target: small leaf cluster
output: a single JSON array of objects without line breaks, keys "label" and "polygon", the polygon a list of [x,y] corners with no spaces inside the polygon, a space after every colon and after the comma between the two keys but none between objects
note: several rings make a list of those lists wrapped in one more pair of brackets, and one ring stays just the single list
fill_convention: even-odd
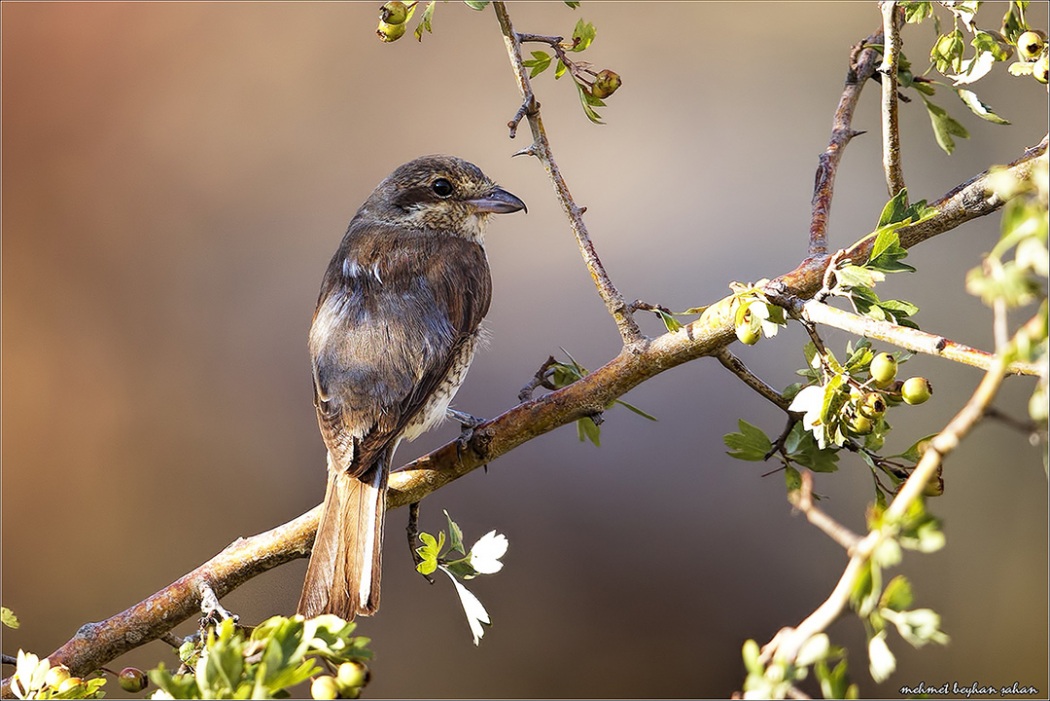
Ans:
[{"label": "small leaf cluster", "polygon": [[[1012,75],[1030,74],[1040,76],[1039,57],[1028,58],[1019,41],[1028,28],[1023,14],[1028,5],[1027,0],[1009,2],[998,30],[979,27],[976,23],[976,15],[982,3],[974,0],[964,2],[940,3],[951,15],[952,29],[942,32],[941,19],[934,14],[932,2],[901,2],[907,23],[918,24],[930,17],[934,19],[937,35],[930,52],[930,67],[927,71],[935,70],[953,81],[950,87],[972,112],[983,120],[1004,125],[1010,122],[998,115],[971,90],[960,86],[972,85],[988,74],[996,64],[1010,61],[1016,49],[1023,59],[1008,67]],[[902,54],[899,69],[900,85],[904,88],[914,88],[924,101],[937,142],[944,151],[950,154],[955,148],[954,137],[968,138],[968,131],[944,109],[929,99],[936,91],[937,82],[926,78],[913,76],[909,62]],[[1040,74],[1045,75],[1045,60]],[[968,42],[967,33],[973,37]]]},{"label": "small leaf cluster", "polygon": [[849,261],[837,264],[833,271],[833,281],[825,290],[825,294],[848,298],[856,312],[880,321],[886,321],[916,329],[916,324],[909,318],[918,312],[918,306],[903,300],[882,300],[874,291],[874,286],[885,279],[886,273],[915,272],[913,267],[900,261],[907,256],[907,251],[900,244],[897,230],[906,225],[918,223],[936,215],[938,210],[927,206],[925,200],[909,205],[906,187],[886,203],[875,230],[865,238],[875,238],[867,260],[863,265],[856,265]]},{"label": "small leaf cluster", "polygon": [[[747,674],[744,685],[744,699],[781,699],[789,697],[795,684],[806,679],[811,666],[820,684],[822,696],[829,699],[859,699],[859,687],[848,682],[845,652],[842,648],[831,645],[829,638],[825,633],[818,633],[802,644],[794,660],[790,662],[776,652],[768,664],[763,663],[759,646],[754,640],[748,640],[744,643],[742,654]],[[837,661],[833,668],[828,665]]]},{"label": "small leaf cluster", "polygon": [[[559,389],[575,382],[587,375],[589,371],[581,365],[566,351],[562,349],[570,361],[566,363],[556,362],[549,364],[547,371],[549,381],[543,384],[550,389]],[[578,439],[583,442],[588,440],[596,446],[600,446],[600,424],[604,421],[601,414],[579,418],[576,423]],[[638,415],[655,422],[656,418],[637,407],[620,399],[615,399],[605,409],[609,409],[618,404]]]},{"label": "small leaf cluster", "polygon": [[1036,388],[1029,402],[1029,413],[1033,420],[1045,423],[1048,413],[1047,367],[1050,363],[1048,359],[1047,326],[1048,309],[1047,298],[1047,282],[1050,269],[1048,247],[1048,201],[1050,197],[1050,167],[1045,153],[1035,164],[1027,178],[1017,178],[1005,170],[993,171],[990,175],[992,192],[1006,201],[1002,214],[1000,239],[978,266],[968,272],[966,280],[967,291],[981,298],[988,306],[1002,305],[1009,309],[1035,304],[1039,305],[1037,315],[1041,323],[1020,336],[1009,352],[1012,359],[1035,363],[1042,368]]},{"label": "small leaf cluster", "polygon": [[467,551],[464,546],[461,528],[445,510],[448,537],[445,531],[439,531],[437,536],[423,532],[418,535],[423,544],[416,551],[420,559],[416,569],[426,577],[438,570],[444,572],[451,580],[461,601],[473,638],[474,645],[478,645],[485,632],[484,626],[491,625],[491,618],[479,599],[462,584],[459,580],[469,580],[483,574],[487,575],[499,573],[503,566],[501,560],[509,546],[507,537],[493,530],[483,536]]},{"label": "small leaf cluster", "polygon": [[570,59],[568,53],[580,53],[588,49],[595,39],[597,30],[592,23],[579,19],[569,40],[550,40],[555,56],[541,50],[531,52],[532,58],[523,61],[523,65],[530,70],[530,77],[535,77],[548,69],[555,62],[554,76],[556,80],[568,73],[577,89],[581,104],[585,114],[590,121],[597,124],[604,124],[595,108],[607,106],[604,101],[619,89],[622,83],[621,77],[614,71],[607,69],[595,71],[592,64],[586,61]]},{"label": "small leaf cluster", "polygon": [[877,505],[870,510],[868,518],[869,529],[880,534],[880,539],[850,594],[850,605],[864,622],[868,641],[869,669],[875,682],[882,682],[892,674],[896,666],[896,660],[887,643],[888,624],[892,624],[903,638],[916,648],[929,643],[947,644],[950,638],[940,630],[940,616],[932,609],[911,609],[913,598],[910,582],[900,574],[884,584],[884,570],[897,565],[902,557],[902,548],[928,553],[940,550],[946,542],[938,520],[926,512],[921,499],[912,503],[902,519],[894,521],[885,518],[885,510]]},{"label": "small leaf cluster", "polygon": [[735,282],[730,283],[733,294],[730,304],[730,312],[733,318],[734,327],[737,338],[746,345],[755,345],[763,334],[767,339],[775,336],[780,327],[786,326],[786,318],[784,309],[772,303],[763,291],[769,280],[763,279],[751,286]]},{"label": "small leaf cluster", "polygon": [[40,659],[37,655],[20,650],[17,654],[15,671],[10,680],[10,688],[15,697],[23,699],[94,699],[105,697],[103,689],[107,680],[99,676],[84,678],[72,676],[69,669],[62,665],[52,665],[47,658]]},{"label": "small leaf cluster", "polygon": [[[230,617],[211,627],[197,642],[188,642],[180,649],[181,669],[173,674],[162,664],[149,672],[149,678],[160,690],[151,698],[199,699],[206,698],[244,699],[289,698],[289,689],[312,678],[316,698],[357,698],[368,677],[364,661],[371,658],[368,638],[351,636],[357,625],[330,614],[312,618],[275,616],[262,622],[247,634]],[[339,666],[337,676],[323,675],[319,660]]]}]

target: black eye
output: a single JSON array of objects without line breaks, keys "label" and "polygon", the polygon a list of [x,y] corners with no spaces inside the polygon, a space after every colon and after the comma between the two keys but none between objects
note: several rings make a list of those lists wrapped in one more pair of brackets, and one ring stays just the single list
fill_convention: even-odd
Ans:
[{"label": "black eye", "polygon": [[453,193],[453,186],[446,178],[439,178],[432,183],[432,189],[435,194],[442,198],[448,198]]}]

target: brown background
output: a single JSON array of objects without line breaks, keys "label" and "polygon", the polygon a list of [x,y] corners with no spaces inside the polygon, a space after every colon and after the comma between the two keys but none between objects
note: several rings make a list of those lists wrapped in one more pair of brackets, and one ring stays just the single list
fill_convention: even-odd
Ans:
[{"label": "brown background", "polygon": [[[322,498],[325,461],[311,406],[305,340],[321,274],[351,214],[379,180],[397,165],[422,153],[445,152],[467,157],[528,203],[531,211],[494,222],[488,245],[495,283],[490,345],[478,358],[455,406],[483,417],[505,410],[542,361],[562,346],[591,368],[615,355],[619,338],[598,300],[538,163],[508,156],[528,143],[509,140],[505,124],[519,103],[494,16],[451,3],[437,6],[434,35],[384,46],[373,37],[377,4],[227,3],[3,4],[3,603],[18,612],[24,627],[4,634],[4,653],[23,648],[46,654],[86,622],[112,615],[193,568],[238,536],[260,532],[302,513]],[[742,416],[774,433],[783,419],[712,361],[700,361],[659,376],[626,397],[661,419],[653,425],[619,408],[608,413],[601,448],[579,443],[571,426],[544,436],[426,500],[423,526],[438,529],[448,508],[471,540],[494,528],[511,539],[503,574],[474,584],[496,623],[476,650],[448,581],[429,587],[410,569],[400,510],[389,517],[383,611],[360,626],[377,650],[370,696],[505,697],[725,696],[742,683],[741,643],[795,623],[824,599],[846,563],[840,549],[788,508],[781,476],[761,477],[771,467],[727,458],[721,439]],[[624,76],[599,128],[585,121],[571,85],[545,74],[535,81],[554,148],[607,267],[625,295],[684,309],[722,297],[732,280],[749,281],[787,271],[804,255],[813,169],[828,137],[850,46],[879,25],[876,4],[610,4],[511,4],[518,31],[569,34],[578,15],[596,23],[599,38],[585,57]],[[947,492],[930,506],[945,521],[948,548],[929,557],[909,553],[899,570],[913,578],[917,606],[935,606],[953,643],[914,650],[892,633],[900,671],[881,687],[868,678],[861,623],[849,615],[831,628],[865,694],[882,695],[919,682],[1047,687],[1047,486],[1038,449],[1000,424],[981,426],[946,467]],[[933,198],[988,165],[1011,160],[1046,130],[1046,92],[1030,79],[1010,79],[1001,66],[979,93],[1015,125],[983,124],[943,89],[937,100],[973,132],[950,159],[935,147],[921,103],[902,106],[904,169],[914,197]],[[997,216],[925,244],[908,258],[921,274],[891,278],[879,294],[915,301],[922,327],[987,348],[991,314],[964,292],[963,276],[998,237]],[[883,202],[876,89],[868,86],[854,126],[870,131],[846,150],[831,222],[832,246],[844,246],[871,229]],[[896,449],[941,427],[976,385],[980,373],[922,357],[906,367],[937,385],[932,403],[891,413]],[[298,562],[250,582],[224,602],[249,622],[294,609],[305,563]],[[827,510],[857,530],[873,491],[865,466],[845,456],[839,473],[817,477]],[[740,355],[776,387],[792,382],[803,337],[797,327]],[[934,32],[928,25],[905,30],[905,49],[921,71]],[[1022,416],[1031,381],[1008,382],[1000,406]],[[405,461],[455,436],[447,425],[400,452]],[[174,657],[155,642],[125,660],[145,667]],[[840,354],[849,337],[829,329],[825,339]]]}]

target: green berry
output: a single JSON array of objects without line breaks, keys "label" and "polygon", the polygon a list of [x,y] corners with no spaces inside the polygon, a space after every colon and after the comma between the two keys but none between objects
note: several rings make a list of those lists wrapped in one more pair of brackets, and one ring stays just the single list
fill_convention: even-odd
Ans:
[{"label": "green berry", "polygon": [[880,418],[885,414],[887,407],[885,400],[879,392],[868,392],[864,397],[858,408],[859,413],[863,416],[870,419],[876,419]]},{"label": "green berry", "polygon": [[883,387],[895,379],[898,367],[898,363],[892,354],[885,352],[877,354],[871,362],[869,368],[869,373],[879,387]]},{"label": "green berry", "polygon": [[904,382],[901,389],[901,394],[904,401],[910,405],[917,405],[926,402],[931,396],[933,391],[932,386],[926,378],[920,377],[912,377]]},{"label": "green berry", "polygon": [[871,420],[863,415],[857,414],[850,419],[848,426],[851,433],[855,435],[868,435],[873,431],[874,426]]},{"label": "green berry", "polygon": [[337,674],[337,680],[341,689],[349,689],[362,687],[368,683],[370,677],[370,673],[368,668],[365,664],[354,661],[348,661],[341,664],[338,669]]},{"label": "green berry", "polygon": [[121,670],[118,676],[118,683],[123,690],[132,693],[136,693],[145,689],[148,685],[148,681],[146,676],[139,668],[128,667]]},{"label": "green berry", "polygon": [[380,16],[380,21],[393,25],[404,24],[408,18],[408,8],[405,3],[398,0],[392,0],[381,7]]},{"label": "green berry", "polygon": [[1017,46],[1019,55],[1022,60],[1026,62],[1034,62],[1041,54],[1045,45],[1045,36],[1041,36],[1041,32],[1033,31],[1026,31],[1019,36],[1017,40]]},{"label": "green berry", "polygon": [[407,27],[406,23],[392,24],[380,21],[377,30],[377,34],[382,41],[387,42],[393,42],[400,38],[405,34]]},{"label": "green berry", "polygon": [[593,96],[601,99],[611,96],[620,86],[622,81],[619,75],[611,70],[605,69],[598,73],[591,88],[591,92]]},{"label": "green berry", "polygon": [[45,677],[45,685],[53,689],[56,689],[71,676],[67,667],[59,665],[49,668]]},{"label": "green berry", "polygon": [[1047,84],[1050,79],[1050,63],[1048,63],[1048,56],[1044,53],[1033,66],[1033,75],[1037,81],[1043,84]]},{"label": "green berry", "polygon": [[758,341],[760,337],[760,333],[759,329],[749,324],[746,323],[736,327],[736,334],[739,340],[746,345],[755,345]]},{"label": "green berry", "polygon": [[79,677],[68,677],[58,685],[58,692],[61,694],[71,691],[82,685],[84,680]]},{"label": "green berry", "polygon": [[326,700],[330,700],[339,698],[339,689],[335,677],[328,675],[324,675],[314,679],[311,685],[311,695],[313,699]]}]

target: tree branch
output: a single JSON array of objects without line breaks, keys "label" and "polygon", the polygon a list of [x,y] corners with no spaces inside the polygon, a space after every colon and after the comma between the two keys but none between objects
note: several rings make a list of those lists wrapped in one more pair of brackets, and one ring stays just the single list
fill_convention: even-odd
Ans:
[{"label": "tree branch", "polygon": [[[517,123],[523,117],[529,121],[534,143],[523,152],[540,160],[548,174],[559,202],[569,222],[588,270],[609,313],[613,317],[625,346],[635,346],[643,341],[643,336],[625,301],[608,276],[595,250],[582,216],[585,210],[576,204],[554,159],[539,111],[539,105],[532,90],[527,68],[523,64],[520,35],[515,32],[504,2],[492,2],[500,26],[509,57],[523,101],[522,106],[509,126],[513,137]],[[533,38],[537,35],[524,35]]]},{"label": "tree branch", "polygon": [[[941,336],[856,314],[833,307],[813,299],[806,301],[796,298],[785,301],[790,311],[813,323],[834,327],[864,337],[888,342],[910,351],[928,354],[986,370],[995,362],[994,354],[967,346]],[[1007,373],[1022,375],[1040,375],[1040,369],[1034,363],[1014,362],[1007,366]]]},{"label": "tree branch", "polygon": [[882,31],[879,30],[853,47],[844,88],[834,115],[831,139],[827,147],[819,158],[815,179],[810,230],[809,251],[810,256],[820,256],[828,253],[827,230],[836,173],[845,147],[853,138],[865,132],[854,131],[851,126],[854,112],[864,86],[874,74],[878,52],[871,46],[883,43]]},{"label": "tree branch", "polygon": [[893,0],[885,0],[879,4],[883,19],[883,32],[885,41],[883,53],[883,60],[877,71],[881,74],[882,100],[883,163],[889,196],[893,197],[906,187],[901,164],[900,139],[898,125],[898,63],[900,52],[900,11]]}]

